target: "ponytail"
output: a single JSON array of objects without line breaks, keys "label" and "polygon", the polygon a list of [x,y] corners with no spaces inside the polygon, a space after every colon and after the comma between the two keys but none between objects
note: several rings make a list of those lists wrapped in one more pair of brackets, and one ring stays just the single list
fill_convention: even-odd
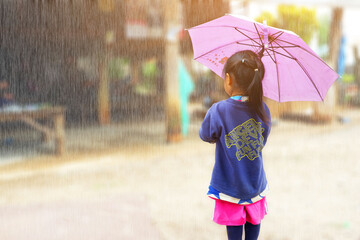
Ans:
[{"label": "ponytail", "polygon": [[264,108],[263,101],[263,94],[262,81],[265,73],[265,69],[263,64],[259,56],[255,52],[248,50],[244,50],[236,53],[229,58],[226,63],[224,67],[224,76],[226,72],[230,74],[234,77],[237,84],[240,88],[244,90],[249,97],[249,101],[250,105],[256,113],[265,124],[269,124],[269,119],[267,114]]},{"label": "ponytail", "polygon": [[251,83],[248,88],[247,91],[248,92],[250,101],[249,102],[251,106],[255,111],[262,121],[268,124],[269,120],[266,112],[263,105],[263,97],[262,78],[258,70],[255,73]]}]

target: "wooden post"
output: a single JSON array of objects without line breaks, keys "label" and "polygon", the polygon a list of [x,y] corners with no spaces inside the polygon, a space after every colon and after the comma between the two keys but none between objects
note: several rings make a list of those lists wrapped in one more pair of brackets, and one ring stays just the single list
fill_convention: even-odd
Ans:
[{"label": "wooden post", "polygon": [[342,29],[343,8],[337,7],[332,10],[332,19],[330,28],[329,49],[329,57],[330,65],[333,69],[337,70],[337,65],[340,46],[341,45]]},{"label": "wooden post", "polygon": [[[359,90],[360,88],[360,58],[357,45],[356,47],[355,45],[353,48],[354,57],[355,61],[354,66],[354,81]],[[358,91],[357,99],[356,100],[356,104],[360,104],[360,91]]]},{"label": "wooden post", "polygon": [[360,57],[358,51],[358,47],[356,46],[353,47],[354,59],[355,59],[354,70],[355,83],[360,87]]},{"label": "wooden post", "polygon": [[100,60],[98,67],[99,65],[99,74],[98,95],[98,117],[99,123],[100,125],[109,124],[110,122],[110,102],[109,95],[110,97],[109,91],[108,70],[108,56],[106,53],[105,56],[101,58],[99,58]]},{"label": "wooden post", "polygon": [[165,108],[167,137],[167,141],[170,142],[180,141],[182,137],[181,134],[180,101],[179,90],[178,69],[179,47],[178,34],[181,28],[180,21],[179,10],[180,12],[179,0],[163,0],[164,7],[165,37],[165,79],[166,91]]},{"label": "wooden post", "polygon": [[[337,72],[337,65],[342,34],[342,28],[343,8],[335,7],[332,11],[332,19],[330,28],[329,47],[329,65]],[[336,109],[337,100],[336,83],[334,83],[330,88],[324,101],[323,105],[316,104],[314,109],[315,117],[322,118],[320,117],[324,115],[328,117],[334,116]]]},{"label": "wooden post", "polygon": [[[100,125],[109,124],[111,120],[110,95],[109,90],[108,69],[109,57],[111,50],[112,45],[115,41],[115,33],[113,29],[105,29],[104,34],[103,51],[98,59],[99,59],[98,67],[99,73],[99,79],[97,100],[98,104],[98,120]],[[114,4],[115,4],[114,0],[98,0],[98,6],[100,11],[104,13],[103,17],[107,26],[109,26],[111,21],[111,14],[114,10]]]},{"label": "wooden post", "polygon": [[65,151],[65,147],[64,140],[65,136],[64,127],[65,123],[64,118],[64,114],[60,113],[62,114],[56,114],[54,117],[55,143],[55,150],[57,155],[62,155]]}]

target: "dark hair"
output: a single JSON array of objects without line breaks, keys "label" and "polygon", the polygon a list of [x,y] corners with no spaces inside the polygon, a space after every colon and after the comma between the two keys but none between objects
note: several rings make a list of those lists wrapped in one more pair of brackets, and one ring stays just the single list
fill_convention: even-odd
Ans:
[{"label": "dark hair", "polygon": [[262,81],[265,73],[265,69],[263,64],[259,56],[254,52],[250,50],[246,50],[237,52],[230,57],[225,64],[223,72],[224,77],[228,73],[235,82],[240,89],[245,91],[245,94],[249,96],[249,102],[251,106],[255,111],[260,118],[267,124],[269,120],[263,105],[263,94]]}]

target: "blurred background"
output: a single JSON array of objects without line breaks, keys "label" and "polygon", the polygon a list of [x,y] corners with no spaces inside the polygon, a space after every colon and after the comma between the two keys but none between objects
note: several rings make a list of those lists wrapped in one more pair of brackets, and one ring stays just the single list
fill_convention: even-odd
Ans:
[{"label": "blurred background", "polygon": [[358,25],[360,2],[356,0],[306,0],[300,1],[284,0],[70,0],[0,0],[0,239],[222,239],[226,239],[225,227],[212,223],[213,200],[207,198],[206,194],[214,161],[214,145],[203,143],[198,137],[197,132],[208,108],[214,103],[227,98],[223,90],[223,80],[193,59],[192,46],[186,29],[229,13],[247,16],[261,22],[266,19],[268,25],[294,31],[323,59],[341,76],[330,89],[324,102],[304,102],[278,103],[265,98],[272,115],[272,132],[263,154],[270,190],[268,197],[269,212],[262,223],[260,239],[270,240],[317,239],[360,240],[360,208],[358,204],[360,183],[359,142],[356,137],[360,135],[360,31]]}]

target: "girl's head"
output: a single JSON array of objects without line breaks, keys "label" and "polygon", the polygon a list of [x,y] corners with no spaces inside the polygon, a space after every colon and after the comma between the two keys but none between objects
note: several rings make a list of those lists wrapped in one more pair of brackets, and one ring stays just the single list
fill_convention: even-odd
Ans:
[{"label": "girl's head", "polygon": [[252,107],[262,120],[266,122],[268,121],[267,116],[264,109],[262,100],[263,96],[262,81],[265,73],[265,69],[263,64],[261,60],[258,55],[254,52],[249,50],[240,51],[232,55],[227,61],[224,67],[223,73],[225,77],[224,86],[226,93],[230,96],[241,95],[245,96],[249,96],[249,102]]}]

